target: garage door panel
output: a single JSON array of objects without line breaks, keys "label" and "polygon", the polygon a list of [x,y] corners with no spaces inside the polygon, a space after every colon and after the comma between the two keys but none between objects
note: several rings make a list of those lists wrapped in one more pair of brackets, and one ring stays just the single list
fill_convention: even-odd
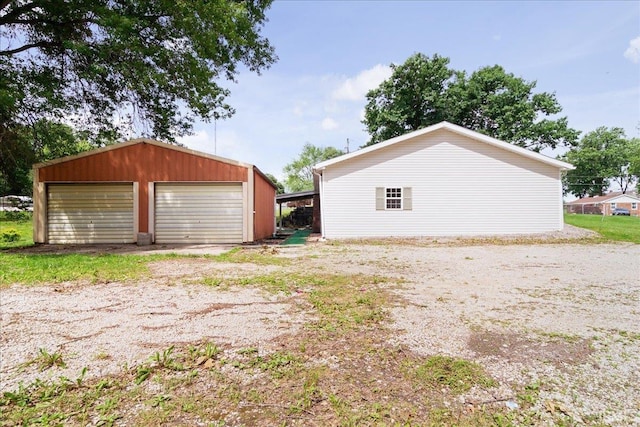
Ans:
[{"label": "garage door panel", "polygon": [[182,210],[182,213],[173,213],[165,215],[156,221],[156,223],[180,221],[186,218],[184,212],[188,212],[193,217],[197,217],[199,221],[214,221],[216,218],[221,219],[228,216],[242,216],[242,210],[222,209],[201,210],[189,211],[178,208]]},{"label": "garage door panel", "polygon": [[171,184],[157,183],[155,191],[155,243],[242,243],[243,229],[243,201],[241,184]]},{"label": "garage door panel", "polygon": [[134,239],[133,184],[50,184],[48,188],[48,199],[47,208],[48,224],[47,229],[49,243],[132,243]]}]

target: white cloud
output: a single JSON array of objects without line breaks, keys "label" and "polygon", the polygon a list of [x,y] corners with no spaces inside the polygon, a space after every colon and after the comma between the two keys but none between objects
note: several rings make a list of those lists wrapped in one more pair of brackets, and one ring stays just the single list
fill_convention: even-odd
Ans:
[{"label": "white cloud", "polygon": [[334,120],[331,118],[327,117],[322,121],[321,126],[323,130],[332,130],[338,128],[338,123]]},{"label": "white cloud", "polygon": [[624,53],[624,57],[634,63],[638,63],[640,60],[640,37],[637,37],[629,42],[629,46]]},{"label": "white cloud", "polygon": [[367,92],[376,87],[383,81],[391,76],[392,72],[389,66],[378,64],[372,68],[361,72],[356,76],[351,78],[347,78],[337,89],[333,91],[331,97],[335,100],[360,101],[364,99]]},{"label": "white cloud", "polygon": [[302,102],[298,101],[295,105],[292,111],[295,117],[303,117],[306,113],[308,107],[308,103],[303,101]]}]

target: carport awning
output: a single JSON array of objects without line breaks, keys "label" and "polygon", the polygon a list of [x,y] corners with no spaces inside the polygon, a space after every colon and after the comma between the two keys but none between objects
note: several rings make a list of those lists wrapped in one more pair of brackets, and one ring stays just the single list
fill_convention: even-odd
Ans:
[{"label": "carport awning", "polygon": [[276,195],[276,201],[278,204],[283,203],[294,201],[303,200],[313,198],[313,196],[319,194],[319,193],[313,190],[308,190],[310,191],[305,191],[290,193]]}]

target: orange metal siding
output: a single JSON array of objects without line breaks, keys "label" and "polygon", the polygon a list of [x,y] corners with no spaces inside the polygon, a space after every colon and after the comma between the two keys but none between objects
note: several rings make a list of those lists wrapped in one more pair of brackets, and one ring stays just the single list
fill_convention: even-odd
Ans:
[{"label": "orange metal siding", "polygon": [[142,142],[140,143],[42,167],[39,170],[39,182],[139,182],[139,232],[148,232],[148,183],[169,181],[178,182],[204,181],[215,182],[248,182],[248,171],[246,167],[231,164]]},{"label": "orange metal siding", "polygon": [[255,212],[254,219],[254,239],[257,240],[271,237],[275,231],[275,200],[276,190],[261,173],[254,171],[254,186],[255,190],[254,197],[254,208]]}]

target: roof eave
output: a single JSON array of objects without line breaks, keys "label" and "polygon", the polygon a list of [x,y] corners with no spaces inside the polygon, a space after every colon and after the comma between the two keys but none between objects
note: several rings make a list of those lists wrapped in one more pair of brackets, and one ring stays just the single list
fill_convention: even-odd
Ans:
[{"label": "roof eave", "polygon": [[382,149],[391,145],[443,129],[449,130],[453,132],[488,144],[532,159],[558,168],[561,170],[572,170],[576,168],[573,165],[544,155],[497,139],[465,128],[445,121],[390,139],[354,152],[321,162],[314,166],[314,170],[323,170],[328,166],[343,162],[355,157],[361,156],[373,151]]},{"label": "roof eave", "polygon": [[33,168],[36,169],[95,155],[110,151],[124,148],[141,143],[148,144],[201,157],[206,158],[233,165],[252,169],[254,165],[233,160],[179,146],[170,144],[156,140],[147,138],[138,138],[98,148],[73,155],[63,157],[39,163],[33,165]]}]

